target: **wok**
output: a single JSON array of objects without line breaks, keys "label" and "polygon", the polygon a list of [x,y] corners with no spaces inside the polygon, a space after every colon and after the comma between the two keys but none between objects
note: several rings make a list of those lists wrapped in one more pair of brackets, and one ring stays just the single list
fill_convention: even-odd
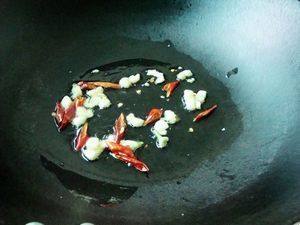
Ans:
[{"label": "wok", "polygon": [[[1,16],[1,104],[1,161],[0,165],[1,181],[0,224],[23,224],[33,221],[38,221],[44,224],[79,224],[86,222],[97,224],[291,224],[300,220],[299,131],[300,15],[299,1],[122,1],[1,1]],[[218,111],[201,125],[201,143],[184,141],[188,134],[176,133],[183,142],[173,147],[174,151],[157,152],[157,156],[142,152],[144,159],[151,162],[153,173],[146,177],[116,162],[87,164],[77,155],[69,151],[66,137],[57,133],[50,115],[56,100],[66,93],[71,82],[86,76],[86,72],[93,68],[100,67],[104,73],[123,67],[167,67],[173,65],[180,65],[192,69],[220,106]],[[226,73],[237,67],[239,72],[227,78]],[[116,117],[107,115],[111,120]],[[220,131],[225,126],[226,132]]]}]

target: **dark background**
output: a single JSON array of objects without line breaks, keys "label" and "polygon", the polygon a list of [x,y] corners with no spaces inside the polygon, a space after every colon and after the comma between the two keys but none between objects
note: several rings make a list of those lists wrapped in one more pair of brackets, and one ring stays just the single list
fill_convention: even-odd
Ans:
[{"label": "dark background", "polygon": [[[2,224],[23,224],[30,221],[38,221],[48,224],[79,224],[86,221],[99,224],[149,224],[292,224],[300,219],[300,180],[299,171],[300,167],[299,118],[300,30],[300,8],[299,1],[117,1],[0,1],[0,30],[1,115],[0,120],[1,162],[0,166],[1,184],[1,202],[0,215]],[[244,131],[236,142],[225,154],[214,160],[205,162],[196,174],[205,174],[201,177],[194,175],[188,178],[196,180],[191,187],[183,183],[182,189],[174,188],[173,183],[168,183],[170,189],[160,190],[164,187],[149,186],[144,191],[149,193],[140,201],[127,202],[119,209],[106,209],[95,206],[72,195],[58,182],[57,178],[42,167],[40,160],[21,148],[35,151],[32,142],[26,142],[30,137],[30,133],[19,128],[22,122],[13,111],[23,109],[18,104],[25,86],[41,74],[44,84],[49,84],[49,88],[60,84],[53,77],[58,76],[67,76],[70,70],[79,74],[102,63],[126,58],[126,52],[119,55],[111,55],[109,49],[105,52],[101,50],[105,44],[116,41],[123,42],[124,51],[142,46],[144,42],[159,42],[158,45],[168,45],[202,63],[211,76],[215,77],[227,87],[234,102],[243,116]],[[155,54],[132,50],[127,57],[140,56],[154,58]],[[225,78],[226,73],[235,67],[239,67],[239,73],[229,79]],[[145,207],[138,210],[144,202],[148,202]],[[50,70],[58,73],[51,76]],[[191,197],[184,200],[184,194]],[[179,190],[185,193],[179,195]]]}]

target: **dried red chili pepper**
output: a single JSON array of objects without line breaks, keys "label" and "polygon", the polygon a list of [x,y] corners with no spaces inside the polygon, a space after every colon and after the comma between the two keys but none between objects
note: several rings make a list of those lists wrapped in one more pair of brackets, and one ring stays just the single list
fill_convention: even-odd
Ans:
[{"label": "dried red chili pepper", "polygon": [[57,102],[55,107],[55,111],[51,114],[55,119],[56,126],[57,126],[58,128],[61,123],[64,117],[65,110],[64,109],[61,104],[61,102]]},{"label": "dried red chili pepper", "polygon": [[108,148],[111,152],[115,154],[124,155],[130,157],[135,158],[135,156],[131,148],[127,146],[124,146],[120,144],[113,142],[107,141],[106,144]]},{"label": "dried red chili pepper", "polygon": [[79,151],[86,143],[89,138],[88,134],[87,133],[88,127],[88,123],[85,123],[82,127],[77,134],[76,138],[74,140],[74,149],[77,151]]},{"label": "dried red chili pepper", "polygon": [[144,123],[144,127],[145,126],[154,122],[155,122],[160,119],[163,113],[163,110],[161,109],[153,108],[149,113]]},{"label": "dried red chili pepper", "polygon": [[64,129],[72,120],[75,116],[76,110],[76,106],[75,102],[76,101],[72,102],[70,106],[66,109],[65,110],[65,111],[62,123],[61,122],[60,130]]},{"label": "dried red chili pepper", "polygon": [[115,122],[114,129],[113,127],[114,132],[114,136],[116,143],[118,143],[124,138],[126,129],[127,127],[127,125],[125,117],[123,113],[121,113],[117,120]]},{"label": "dried red chili pepper", "polygon": [[78,82],[78,84],[79,85],[81,89],[86,89],[88,90],[93,89],[97,87],[110,88],[115,89],[119,89],[122,87],[117,83],[108,82],[94,81],[82,81]]},{"label": "dried red chili pepper", "polygon": [[77,106],[78,107],[83,105],[85,99],[82,97],[81,97],[74,100],[67,109],[64,109],[61,104],[61,102],[58,102],[56,103],[55,112],[52,113],[52,116],[54,116],[56,125],[59,131],[63,130],[73,119],[75,116]]},{"label": "dried red chili pepper", "polygon": [[115,154],[115,157],[120,160],[126,162],[124,163],[129,163],[138,170],[142,172],[148,172],[149,170],[148,166],[144,163],[143,162],[138,160],[138,159],[126,156],[125,155]]},{"label": "dried red chili pepper", "polygon": [[73,101],[71,104],[67,109],[63,109],[63,108],[60,102],[59,101],[56,105],[55,110],[56,111],[52,113],[52,116],[54,116],[56,125],[58,129],[58,131],[60,131],[64,129],[74,117],[75,116],[76,106],[75,108],[75,104]]},{"label": "dried red chili pepper", "polygon": [[177,79],[176,81],[165,84],[162,88],[162,90],[167,92],[166,97],[168,97],[173,93],[175,89],[179,84],[180,83]]},{"label": "dried red chili pepper", "polygon": [[193,120],[193,122],[197,122],[201,120],[202,118],[206,117],[212,113],[217,107],[216,103],[215,105],[214,105],[211,107],[199,113]]},{"label": "dried red chili pepper", "polygon": [[113,154],[116,158],[127,163],[131,163],[136,169],[140,171],[145,172],[149,171],[149,169],[146,164],[136,159],[136,158],[131,148],[126,146],[121,145],[113,142],[107,141],[106,143],[108,148]]}]

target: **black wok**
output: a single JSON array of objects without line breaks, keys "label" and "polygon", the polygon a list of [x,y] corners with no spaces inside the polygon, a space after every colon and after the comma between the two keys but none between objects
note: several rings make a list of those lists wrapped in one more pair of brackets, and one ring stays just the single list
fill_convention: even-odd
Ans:
[{"label": "black wok", "polygon": [[[0,59],[1,71],[1,161],[0,165],[1,181],[0,224],[24,224],[33,220],[46,224],[79,224],[86,222],[97,224],[291,224],[300,220],[299,131],[300,15],[299,1],[284,1],[135,1],[125,2],[113,1],[105,2],[67,1],[2,1],[0,5],[1,45]],[[126,65],[138,68],[159,67],[167,68],[174,65],[182,65],[191,69],[222,107],[208,120],[201,124],[201,140],[187,145],[185,141],[187,134],[181,136],[182,142],[172,147],[174,151],[165,152],[156,157],[147,152],[139,154],[152,165],[153,171],[148,177],[124,167],[115,161],[87,164],[79,156],[68,151],[67,137],[57,133],[50,115],[56,100],[66,93],[72,81],[85,77],[87,71],[100,66],[104,74]],[[238,66],[238,72],[227,78],[226,73]],[[177,129],[174,135],[181,135]],[[220,131],[225,126],[226,132]]]}]

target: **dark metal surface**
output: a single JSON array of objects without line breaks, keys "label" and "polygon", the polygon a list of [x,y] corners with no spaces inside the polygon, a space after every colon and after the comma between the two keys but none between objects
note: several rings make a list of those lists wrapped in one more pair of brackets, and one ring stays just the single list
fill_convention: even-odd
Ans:
[{"label": "dark metal surface", "polygon": [[[186,224],[292,224],[300,219],[299,166],[299,112],[300,18],[299,1],[245,1],[217,2],[205,1],[141,2],[119,3],[54,2],[29,4],[21,2],[16,3],[6,2],[1,3],[1,26],[3,30],[0,40],[1,74],[1,145],[1,202],[0,215],[2,224],[20,224],[31,221],[38,221],[48,224],[79,224],[86,221],[99,224]],[[219,130],[225,125],[228,139],[223,136],[212,136],[206,144],[210,144],[211,153],[205,152],[201,154],[185,168],[178,168],[171,163],[176,175],[171,178],[166,173],[153,180],[140,178],[135,183],[130,174],[124,181],[117,177],[101,180],[100,176],[89,176],[78,166],[77,171],[70,167],[70,162],[82,163],[65,152],[66,140],[55,133],[49,114],[56,99],[63,95],[72,81],[89,69],[108,63],[135,58],[144,58],[186,66],[199,72],[199,79],[207,78],[207,88],[215,88],[216,99],[232,102],[230,110],[217,115],[215,122],[219,121],[222,114],[231,124],[220,124]],[[71,157],[68,162],[53,164],[49,161],[49,149],[56,157]],[[226,73],[238,66],[238,73],[227,79]],[[103,203],[114,203],[123,202],[111,208],[98,206]],[[175,163],[179,155],[175,154],[168,161]],[[206,129],[218,128],[218,123],[211,125]],[[178,160],[181,167],[189,162]]]}]

